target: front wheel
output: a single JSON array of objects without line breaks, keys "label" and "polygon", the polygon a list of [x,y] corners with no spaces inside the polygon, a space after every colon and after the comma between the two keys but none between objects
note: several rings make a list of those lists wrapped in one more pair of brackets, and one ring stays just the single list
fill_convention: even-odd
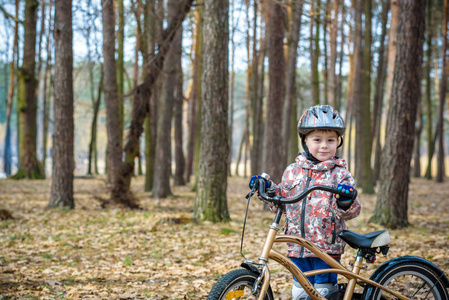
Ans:
[{"label": "front wheel", "polygon": [[[234,270],[226,274],[215,284],[210,293],[207,299],[209,300],[236,299],[257,299],[257,296],[251,294],[251,291],[255,282],[259,275],[247,269],[237,269],[239,270]],[[270,285],[263,300],[274,300],[273,296],[272,291]]]},{"label": "front wheel", "polygon": [[[409,262],[403,262],[395,264],[388,268],[383,272],[378,274],[377,278],[371,278],[376,282],[386,287],[407,297],[414,299],[441,300],[449,299],[446,287],[441,279],[437,276],[433,270],[424,264],[414,261]],[[372,299],[376,300],[385,299],[396,299],[392,295],[378,288],[371,286],[367,286],[364,291],[362,299]]]}]

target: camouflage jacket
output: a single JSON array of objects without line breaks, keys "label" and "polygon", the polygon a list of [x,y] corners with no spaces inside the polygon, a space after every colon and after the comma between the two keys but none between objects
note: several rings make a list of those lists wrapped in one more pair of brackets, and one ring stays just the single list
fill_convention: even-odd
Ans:
[{"label": "camouflage jacket", "polygon": [[[301,201],[294,204],[287,204],[285,209],[286,221],[284,228],[285,234],[296,236],[300,236],[312,242],[325,252],[332,255],[339,255],[343,253],[345,244],[337,235],[342,229],[346,229],[345,221],[357,217],[361,210],[361,204],[357,198],[348,210],[344,211],[337,206],[335,197],[331,193],[317,190],[313,192]],[[284,172],[281,183],[275,186],[276,194],[288,198],[294,197],[308,187],[315,185],[319,185],[336,186],[340,183],[354,186],[354,180],[351,174],[346,167],[346,162],[342,159],[335,157],[326,161],[315,164],[307,159],[302,153],[296,157],[295,162],[287,167]],[[288,243],[288,253],[289,257],[314,257],[315,255],[308,250],[296,244]],[[335,226],[335,230],[332,232],[332,222]]]}]

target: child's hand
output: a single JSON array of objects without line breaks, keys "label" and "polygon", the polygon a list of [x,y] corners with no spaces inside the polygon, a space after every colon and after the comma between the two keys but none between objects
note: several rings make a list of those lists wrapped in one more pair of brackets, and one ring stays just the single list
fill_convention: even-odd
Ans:
[{"label": "child's hand", "polygon": [[[344,197],[340,195],[336,194],[337,204],[338,207],[344,210],[346,210],[351,206],[354,201],[354,199],[352,198]],[[355,190],[356,189],[352,186],[343,184],[338,184],[337,189],[340,191],[348,193],[349,192],[354,192]]]},{"label": "child's hand", "polygon": [[256,183],[257,179],[260,178],[260,175],[253,175],[250,180],[249,184],[249,188],[252,189]]},{"label": "child's hand", "polygon": [[258,179],[264,179],[265,183],[265,188],[267,188],[271,186],[271,181],[268,180],[264,177],[260,175],[253,175],[250,180],[249,184],[249,188],[252,189],[256,183]]}]

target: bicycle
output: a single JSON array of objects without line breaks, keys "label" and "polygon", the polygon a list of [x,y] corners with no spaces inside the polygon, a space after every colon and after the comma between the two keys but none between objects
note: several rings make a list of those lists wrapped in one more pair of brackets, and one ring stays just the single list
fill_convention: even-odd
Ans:
[{"label": "bicycle", "polygon": [[[231,271],[223,276],[213,287],[207,299],[211,300],[232,299],[247,299],[270,300],[274,299],[273,292],[270,285],[269,259],[277,262],[289,271],[297,280],[313,300],[325,299],[314,287],[306,277],[324,273],[336,273],[347,278],[349,282],[338,284],[338,292],[333,294],[329,299],[347,300],[354,299],[399,299],[403,300],[412,299],[426,299],[445,300],[449,299],[448,291],[449,281],[444,272],[431,262],[422,258],[414,256],[405,256],[392,259],[382,264],[367,278],[360,275],[364,258],[367,263],[374,263],[376,254],[382,253],[385,257],[389,249],[390,236],[387,230],[383,230],[362,234],[347,230],[342,230],[339,235],[349,246],[357,250],[357,254],[352,265],[352,270],[349,270],[310,242],[300,237],[285,235],[277,235],[284,205],[298,202],[317,189],[350,198],[357,196],[356,191],[347,193],[339,191],[334,187],[316,185],[305,190],[299,195],[291,199],[265,194],[265,179],[259,178],[247,197],[248,201],[242,233],[241,253],[248,209],[251,197],[257,190],[262,199],[272,203],[277,207],[277,211],[269,230],[257,263],[247,260],[242,263],[239,269]],[[328,264],[332,268],[302,272],[288,257],[273,249],[273,243],[297,243],[309,250]],[[363,293],[355,293],[356,284],[363,288]]]}]

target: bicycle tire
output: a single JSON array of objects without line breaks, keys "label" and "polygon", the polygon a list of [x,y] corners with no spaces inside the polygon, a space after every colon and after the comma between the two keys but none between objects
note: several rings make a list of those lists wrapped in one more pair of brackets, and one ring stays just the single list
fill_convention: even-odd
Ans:
[{"label": "bicycle tire", "polygon": [[[373,280],[378,283],[402,294],[407,297],[413,297],[413,299],[441,300],[445,300],[449,299],[447,290],[443,282],[431,268],[422,263],[414,261],[402,262],[394,264],[376,276]],[[378,288],[371,286],[366,286],[361,299],[372,300],[379,300],[389,298],[390,294]],[[418,296],[422,294],[422,298]]]},{"label": "bicycle tire", "polygon": [[[256,299],[256,296],[251,296],[251,290],[255,282],[259,275],[247,269],[238,269],[230,272],[224,275],[213,287],[207,298],[209,300],[239,299]],[[272,291],[270,285],[263,300],[274,300]],[[234,291],[234,296],[230,293]]]}]

